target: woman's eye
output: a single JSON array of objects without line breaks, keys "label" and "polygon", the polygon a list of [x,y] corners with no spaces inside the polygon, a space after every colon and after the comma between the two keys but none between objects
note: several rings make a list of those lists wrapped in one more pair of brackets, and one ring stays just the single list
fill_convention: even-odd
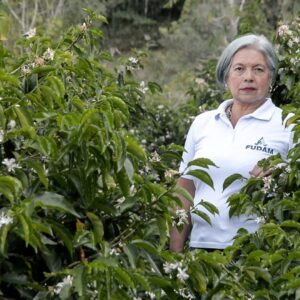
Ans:
[{"label": "woman's eye", "polygon": [[258,72],[262,72],[265,71],[261,68],[255,68],[255,71]]},{"label": "woman's eye", "polygon": [[235,69],[233,70],[238,71],[242,71],[244,69],[241,67],[235,67]]}]

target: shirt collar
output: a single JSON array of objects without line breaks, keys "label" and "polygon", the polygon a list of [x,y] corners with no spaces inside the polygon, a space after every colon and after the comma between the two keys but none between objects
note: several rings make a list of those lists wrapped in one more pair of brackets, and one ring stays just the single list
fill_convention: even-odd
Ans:
[{"label": "shirt collar", "polygon": [[[273,103],[271,99],[272,98],[267,98],[267,100],[259,107],[253,112],[246,116],[250,117],[250,116],[257,119],[266,120],[266,121],[270,120],[274,112],[276,107]],[[221,116],[226,116],[225,110],[228,105],[233,102],[233,99],[229,99],[222,102],[216,110],[215,113],[215,117],[217,118]]]}]

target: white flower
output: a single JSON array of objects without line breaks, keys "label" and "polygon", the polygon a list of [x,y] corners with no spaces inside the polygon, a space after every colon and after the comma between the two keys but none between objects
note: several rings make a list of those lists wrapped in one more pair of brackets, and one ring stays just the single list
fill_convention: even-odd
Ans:
[{"label": "white flower", "polygon": [[0,143],[3,142],[4,138],[4,130],[0,130]]},{"label": "white flower", "polygon": [[138,59],[134,57],[129,57],[128,61],[133,64],[137,64],[138,63]]},{"label": "white flower", "polygon": [[73,277],[69,275],[68,276],[64,278],[62,282],[60,282],[55,286],[54,291],[55,294],[59,294],[64,287],[67,286],[72,286],[73,281]]},{"label": "white flower", "polygon": [[36,34],[36,28],[33,28],[31,29],[27,32],[24,34],[24,37],[27,39],[34,37]]},{"label": "white flower", "polygon": [[150,162],[159,162],[161,159],[159,155],[155,150],[151,155],[150,160]]},{"label": "white flower", "polygon": [[191,294],[190,293],[187,289],[179,289],[178,293],[181,297],[191,300],[191,299],[195,299],[195,297]]},{"label": "white flower", "polygon": [[13,158],[9,159],[5,158],[2,162],[2,164],[6,166],[8,170],[8,172],[15,172],[13,171],[17,168],[21,168],[19,164],[17,164],[15,159]]},{"label": "white flower", "polygon": [[9,124],[7,125],[9,129],[14,129],[16,125],[16,121],[15,120],[11,120],[7,123]]},{"label": "white flower", "polygon": [[187,267],[183,268],[179,267],[178,269],[177,278],[181,281],[183,282],[190,277],[189,276],[187,273]]},{"label": "white flower", "polygon": [[25,75],[30,73],[31,71],[30,65],[25,65],[23,66],[22,66],[21,70],[22,74],[24,74]]},{"label": "white flower", "polygon": [[151,300],[152,299],[156,299],[154,298],[156,297],[154,293],[146,291],[145,294],[149,296]]},{"label": "white flower", "polygon": [[264,185],[262,189],[263,192],[266,193],[267,193],[271,186],[272,178],[271,176],[266,176],[262,178],[264,183]]},{"label": "white flower", "polygon": [[53,50],[49,48],[46,48],[48,49],[44,52],[43,57],[45,60],[53,60],[54,58],[54,52],[55,54],[54,50]]},{"label": "white flower", "polygon": [[169,182],[173,179],[173,177],[179,173],[177,170],[169,169],[165,171],[164,175],[165,179]]},{"label": "white flower", "polygon": [[277,32],[279,36],[290,35],[291,35],[291,31],[289,29],[288,25],[283,25],[285,24],[281,25],[278,29]]},{"label": "white flower", "polygon": [[257,217],[255,220],[257,224],[264,224],[265,222],[265,218],[261,216],[262,217]]},{"label": "white flower", "polygon": [[7,225],[12,223],[13,222],[13,218],[12,217],[8,215],[3,212],[1,212],[0,217],[0,229],[3,225]]},{"label": "white flower", "polygon": [[141,81],[140,85],[139,90],[144,94],[150,89],[146,86],[144,81]]},{"label": "white flower", "polygon": [[176,216],[172,218],[174,219],[172,225],[174,226],[178,225],[176,226],[180,226],[186,224],[187,224],[188,218],[188,214],[186,210],[184,209],[176,209],[175,215]]},{"label": "white flower", "polygon": [[182,264],[176,263],[170,263],[166,262],[165,264],[164,262],[163,268],[166,274],[170,274],[173,270],[175,270]]},{"label": "white flower", "polygon": [[291,49],[294,43],[292,39],[290,39],[287,44]]},{"label": "white flower", "polygon": [[298,62],[296,58],[292,57],[290,60],[291,64],[296,65],[297,63]]},{"label": "white flower", "polygon": [[164,105],[161,104],[160,106],[159,104],[157,108],[160,110],[164,109]]},{"label": "white flower", "polygon": [[120,255],[119,250],[115,248],[114,248],[110,250],[109,254],[113,256],[113,255],[118,256]]},{"label": "white flower", "polygon": [[81,25],[80,26],[80,30],[81,32],[85,32],[87,30],[87,26],[85,22]]}]

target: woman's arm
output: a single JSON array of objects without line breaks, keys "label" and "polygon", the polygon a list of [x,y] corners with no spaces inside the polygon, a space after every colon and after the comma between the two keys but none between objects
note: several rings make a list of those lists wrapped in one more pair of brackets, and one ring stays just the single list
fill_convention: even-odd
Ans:
[{"label": "woman's arm", "polygon": [[[190,212],[191,202],[183,197],[184,196],[179,196],[180,199],[182,203],[184,209],[187,211],[188,215],[188,223],[183,225],[183,229],[179,231],[175,226],[172,227],[170,233],[170,250],[176,252],[182,252],[184,247],[184,245],[189,235],[192,226],[191,225],[191,219]],[[179,178],[177,185],[185,189],[190,193],[192,197],[194,197],[195,191],[195,187],[193,181],[188,179],[183,178]]]}]

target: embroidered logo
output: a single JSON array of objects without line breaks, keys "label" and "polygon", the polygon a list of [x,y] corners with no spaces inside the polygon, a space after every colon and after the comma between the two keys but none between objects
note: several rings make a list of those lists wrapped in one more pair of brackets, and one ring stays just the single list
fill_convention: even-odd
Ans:
[{"label": "embroidered logo", "polygon": [[259,151],[261,151],[270,154],[274,154],[274,149],[268,147],[268,146],[263,137],[261,137],[257,142],[251,145],[246,145],[246,149],[254,150]]}]

